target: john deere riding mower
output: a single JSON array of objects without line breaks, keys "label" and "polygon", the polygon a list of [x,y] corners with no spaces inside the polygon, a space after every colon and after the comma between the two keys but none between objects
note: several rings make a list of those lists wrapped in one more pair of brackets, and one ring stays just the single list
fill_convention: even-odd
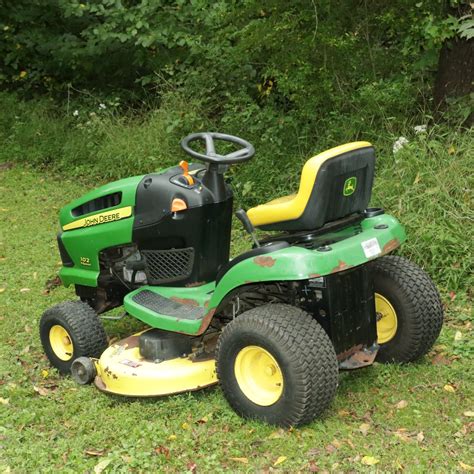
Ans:
[{"label": "john deere riding mower", "polygon": [[[114,182],[91,192],[61,209],[58,242],[62,263],[60,278],[65,286],[74,285],[78,300],[58,304],[44,313],[40,323],[41,342],[52,365],[82,384],[93,382],[100,391],[129,396],[156,396],[196,390],[219,382],[230,405],[240,415],[283,426],[298,425],[311,421],[326,409],[336,393],[339,369],[355,369],[378,362],[410,363],[427,353],[439,334],[444,319],[438,292],[428,276],[418,266],[399,256],[387,255],[405,242],[405,231],[396,219],[379,208],[369,208],[375,165],[374,147],[368,142],[348,143],[310,158],[303,167],[298,192],[236,214],[253,241],[252,248],[229,261],[233,194],[223,175],[230,166],[253,158],[254,146],[238,137],[217,133],[198,133],[187,136],[181,144],[185,152],[204,165],[181,162],[178,166]],[[109,345],[99,315],[122,304],[126,313],[146,323],[148,329]],[[215,144],[219,140],[239,148],[227,154],[218,154]],[[204,142],[204,152],[195,151],[196,141]],[[258,238],[254,228],[266,231],[265,238]]]}]

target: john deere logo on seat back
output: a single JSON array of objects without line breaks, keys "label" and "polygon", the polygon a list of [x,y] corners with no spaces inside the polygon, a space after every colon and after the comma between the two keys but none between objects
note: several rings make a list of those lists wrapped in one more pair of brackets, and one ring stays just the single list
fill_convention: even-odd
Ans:
[{"label": "john deere logo on seat back", "polygon": [[355,191],[357,186],[357,178],[355,177],[349,177],[344,183],[343,190],[343,194],[344,196],[348,196],[352,195]]}]

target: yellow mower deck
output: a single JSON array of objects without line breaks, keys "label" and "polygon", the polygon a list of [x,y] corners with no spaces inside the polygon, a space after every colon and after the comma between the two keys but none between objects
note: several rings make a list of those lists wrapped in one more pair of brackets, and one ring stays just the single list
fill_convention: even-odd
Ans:
[{"label": "yellow mower deck", "polygon": [[99,390],[110,393],[127,396],[146,397],[167,395],[197,390],[217,383],[217,378],[214,359],[194,361],[187,357],[182,357],[159,362],[144,360],[139,353],[139,337],[141,333],[137,333],[110,346],[95,363],[97,371],[97,375],[94,382]]}]

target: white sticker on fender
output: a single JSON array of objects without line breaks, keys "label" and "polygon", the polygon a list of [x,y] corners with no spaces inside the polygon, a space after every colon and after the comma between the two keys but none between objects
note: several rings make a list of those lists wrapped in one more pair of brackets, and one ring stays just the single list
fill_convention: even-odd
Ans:
[{"label": "white sticker on fender", "polygon": [[381,249],[379,244],[377,238],[373,238],[368,240],[361,243],[366,258],[371,258],[376,256],[380,254],[381,253]]}]

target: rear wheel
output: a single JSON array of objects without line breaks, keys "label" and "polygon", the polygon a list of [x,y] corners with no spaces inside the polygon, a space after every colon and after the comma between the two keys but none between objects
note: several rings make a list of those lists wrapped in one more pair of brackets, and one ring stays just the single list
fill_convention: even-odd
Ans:
[{"label": "rear wheel", "polygon": [[69,301],[57,305],[45,311],[40,319],[40,337],[45,352],[51,364],[62,373],[69,373],[73,362],[77,358],[82,356],[91,357],[99,357],[108,344],[106,334],[101,322],[97,315],[91,307],[82,301]]},{"label": "rear wheel", "polygon": [[378,341],[381,346],[377,355],[377,361],[402,363],[414,361],[428,352],[439,335],[443,321],[443,311],[441,302],[437,289],[427,274],[418,266],[402,257],[396,256],[386,256],[374,261],[373,268]]},{"label": "rear wheel", "polygon": [[327,408],[334,397],[338,382],[338,364],[332,343],[323,329],[309,314],[298,308],[282,304],[269,304],[249,310],[227,325],[220,336],[217,347],[217,372],[225,397],[234,410],[243,417],[259,419],[280,426],[295,426],[310,422]]}]

